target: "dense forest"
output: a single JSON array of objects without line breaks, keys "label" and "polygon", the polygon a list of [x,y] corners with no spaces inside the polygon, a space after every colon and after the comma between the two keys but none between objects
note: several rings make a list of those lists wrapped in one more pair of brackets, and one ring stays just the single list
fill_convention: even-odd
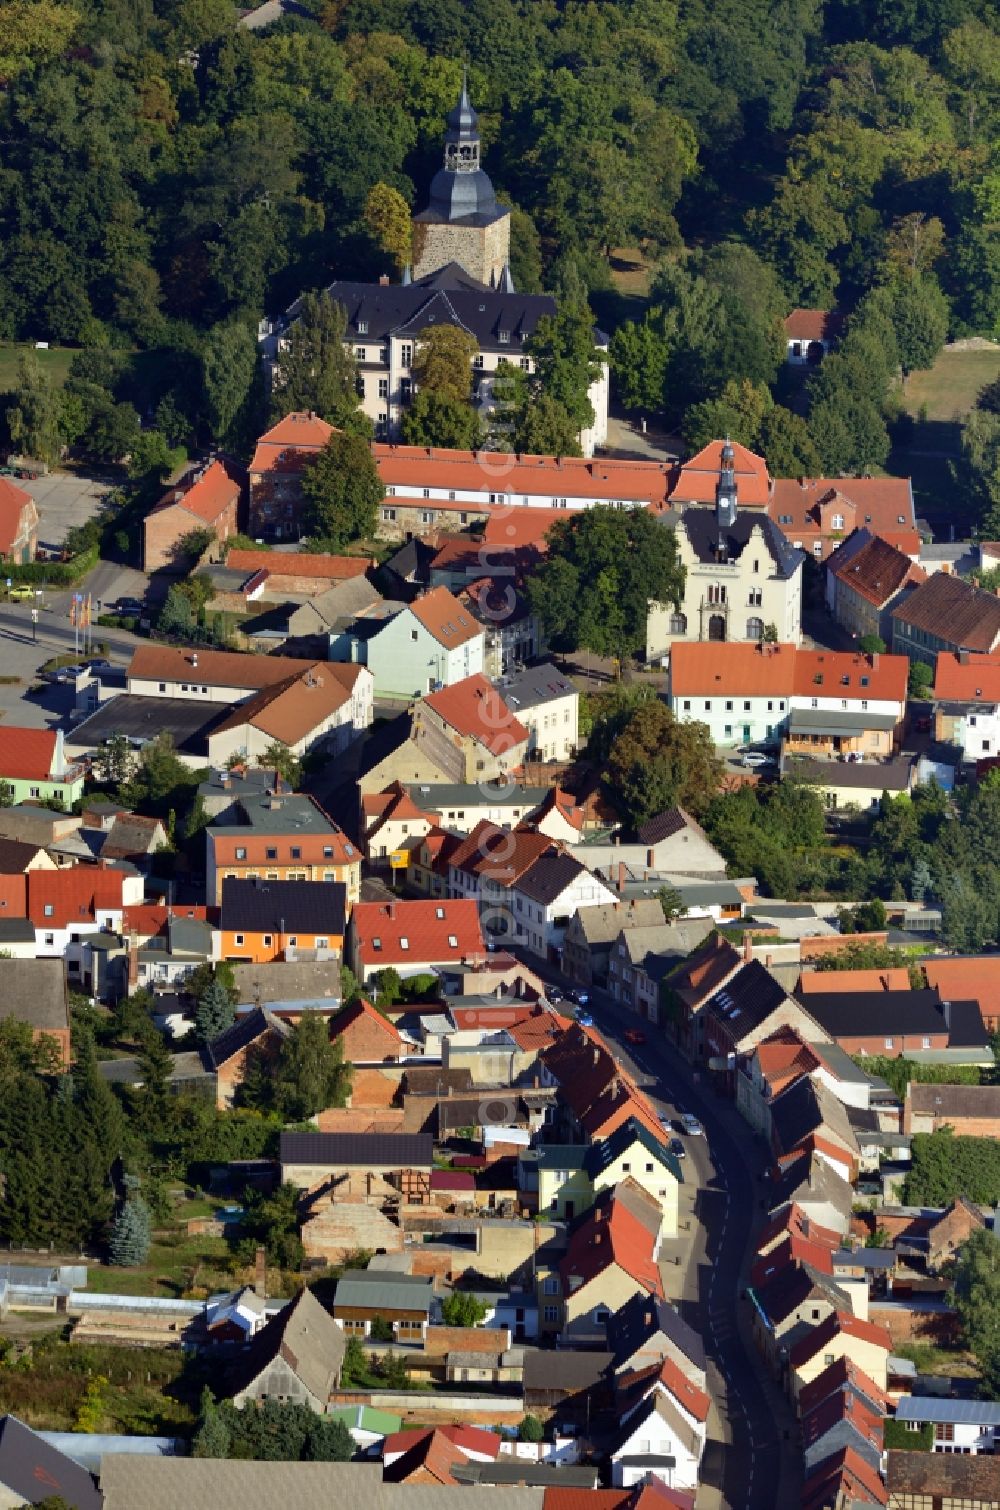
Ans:
[{"label": "dense forest", "polygon": [[[776,472],[818,465],[861,471],[886,462],[889,376],[926,364],[947,334],[995,334],[1000,323],[1000,171],[995,144],[1000,95],[1000,39],[994,0],[399,0],[300,0],[297,16],[260,31],[244,27],[231,0],[9,0],[0,6],[3,160],[0,176],[0,336],[81,347],[68,394],[50,418],[64,440],[88,437],[96,454],[112,454],[139,420],[172,446],[238,439],[253,409],[257,321],[332,278],[396,271],[366,209],[372,189],[383,183],[418,209],[440,158],[443,123],[466,65],[484,136],[485,162],[501,197],[513,205],[512,272],[521,289],[555,288],[571,262],[603,321],[616,328],[612,350],[622,399],[681,421],[692,444],[719,425],[774,454]],[[782,402],[780,319],[796,303],[857,311],[852,348],[814,380],[807,421]],[[622,308],[612,294],[610,252],[625,245],[656,266],[649,309]],[[46,395],[28,392],[21,410],[44,408]]]}]

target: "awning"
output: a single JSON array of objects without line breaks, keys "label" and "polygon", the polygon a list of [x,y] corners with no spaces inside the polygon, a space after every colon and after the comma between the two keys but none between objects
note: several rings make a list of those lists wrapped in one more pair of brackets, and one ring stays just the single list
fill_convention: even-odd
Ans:
[{"label": "awning", "polygon": [[790,713],[789,724],[790,734],[860,737],[867,732],[892,731],[898,722],[894,715],[859,712],[793,708]]}]

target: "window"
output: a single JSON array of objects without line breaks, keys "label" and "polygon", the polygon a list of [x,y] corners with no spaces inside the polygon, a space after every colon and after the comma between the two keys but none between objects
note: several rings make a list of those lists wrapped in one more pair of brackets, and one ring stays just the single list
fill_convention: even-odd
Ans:
[{"label": "window", "polygon": [[166,682],[160,682],[159,685],[158,690],[162,693],[166,691]]},{"label": "window", "polygon": [[364,335],[368,333],[368,325],[366,320],[357,320],[356,327],[358,334]]},{"label": "window", "polygon": [[523,357],[519,360],[519,364],[522,371],[529,372],[531,368],[530,358]]},{"label": "window", "polygon": [[400,350],[400,357],[401,365],[406,368],[410,368],[412,361],[412,351],[413,353],[412,343],[402,343]]},{"label": "window", "polygon": [[29,790],[29,795],[34,798],[40,798],[40,787],[36,786],[32,786]]},{"label": "window", "polygon": [[510,344],[510,332],[502,329],[497,331],[499,344]]},{"label": "window", "polygon": [[317,937],[315,941],[317,949],[325,949],[329,947],[329,941],[328,937]]},{"label": "window", "polygon": [[543,1314],[544,1321],[548,1323],[555,1323],[558,1319],[558,1308],[555,1306],[548,1305],[544,1307]]},{"label": "window", "polygon": [[684,700],[683,705],[683,711],[691,711],[691,700]]},{"label": "window", "polygon": [[559,1291],[559,1283],[558,1278],[551,1276],[547,1276],[543,1281],[543,1293],[547,1295],[558,1295]]},{"label": "window", "polygon": [[733,711],[734,707],[733,700],[726,700],[725,705],[725,711]]},{"label": "window", "polygon": [[484,366],[484,356],[480,353],[473,358],[473,367],[479,370],[482,370]]},{"label": "window", "polygon": [[669,623],[669,632],[673,635],[682,635],[687,633],[687,616],[679,612],[672,614]]},{"label": "window", "polygon": [[247,851],[245,847],[236,847],[236,859],[245,861],[247,858]]},{"label": "window", "polygon": [[387,378],[378,378],[378,397],[381,399],[387,399],[389,394],[389,382]]},{"label": "window", "polygon": [[380,952],[382,948],[382,942],[379,936],[372,939],[372,947],[374,952]]},{"label": "window", "polygon": [[239,933],[235,935],[235,942],[236,946],[242,946],[244,943],[244,935]]},{"label": "window", "polygon": [[271,947],[273,942],[273,936],[269,934],[265,934],[263,938],[263,942],[265,947]]},{"label": "window", "polygon": [[448,943],[451,948],[458,948],[458,939],[456,935],[450,934],[448,937]]},{"label": "window", "polygon": [[749,700],[744,700],[743,705],[743,710],[748,713],[751,709],[751,704]]},{"label": "window", "polygon": [[724,726],[724,736],[728,738],[732,736],[732,725],[728,724]]},{"label": "window", "polygon": [[759,573],[760,567],[759,560],[754,560],[752,564],[752,570],[754,574]]},{"label": "window", "polygon": [[273,847],[268,847],[266,850],[266,859],[270,861],[276,861],[278,857],[277,849]]},{"label": "window", "polygon": [[894,1047],[894,1037],[886,1037],[884,1041],[884,1047],[888,1050],[892,1050]]},{"label": "window", "polygon": [[54,914],[54,908],[53,904],[44,904],[44,917],[52,917]]},{"label": "window", "polygon": [[842,530],[844,527],[844,516],[841,514],[835,514],[832,516],[831,525],[833,530]]},{"label": "window", "polygon": [[443,907],[438,907],[435,914],[438,919],[444,919],[445,915],[445,911]]},{"label": "window", "polygon": [[428,511],[421,511],[421,522],[424,524],[432,524],[434,516],[432,511],[426,510]]},{"label": "window", "polygon": [[291,847],[291,858],[294,860],[301,860],[301,847]]},{"label": "window", "polygon": [[367,352],[365,347],[355,347],[354,354],[356,360],[360,362],[367,362]]},{"label": "window", "polygon": [[393,508],[383,508],[382,513],[383,519],[387,521],[395,521],[396,517],[396,510]]},{"label": "window", "polygon": [[749,590],[748,601],[748,606],[754,607],[758,607],[762,605],[762,589],[758,588],[753,588]]},{"label": "window", "polygon": [[726,601],[726,588],[724,584],[718,583],[709,584],[708,591],[708,602],[711,604],[724,604]]},{"label": "window", "polygon": [[405,951],[409,951],[409,941],[407,937],[404,936],[400,938],[399,942],[401,950]]},{"label": "window", "polygon": [[50,946],[54,945],[54,935],[51,933],[46,933],[44,936],[45,945]]}]

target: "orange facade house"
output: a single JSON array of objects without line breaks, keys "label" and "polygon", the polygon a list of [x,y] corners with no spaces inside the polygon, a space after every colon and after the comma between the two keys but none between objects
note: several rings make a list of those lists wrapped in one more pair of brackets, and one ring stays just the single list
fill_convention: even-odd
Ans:
[{"label": "orange facade house", "polygon": [[237,962],[262,964],[306,958],[330,959],[332,970],[338,970],[345,929],[346,901],[344,885],[332,882],[225,878],[222,887],[221,916],[221,958]]},{"label": "orange facade house", "polygon": [[224,880],[260,878],[267,881],[301,881],[339,883],[344,887],[348,909],[359,899],[361,852],[309,795],[270,793],[240,797],[230,818],[206,829],[206,894],[214,905],[221,905]]}]

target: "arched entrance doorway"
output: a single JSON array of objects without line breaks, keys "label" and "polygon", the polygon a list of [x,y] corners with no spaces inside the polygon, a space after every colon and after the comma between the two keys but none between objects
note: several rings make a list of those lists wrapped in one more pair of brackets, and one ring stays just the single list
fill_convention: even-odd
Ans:
[{"label": "arched entrance doorway", "polygon": [[725,616],[720,614],[714,614],[710,616],[708,623],[708,637],[710,641],[725,641],[726,637],[726,627]]}]

